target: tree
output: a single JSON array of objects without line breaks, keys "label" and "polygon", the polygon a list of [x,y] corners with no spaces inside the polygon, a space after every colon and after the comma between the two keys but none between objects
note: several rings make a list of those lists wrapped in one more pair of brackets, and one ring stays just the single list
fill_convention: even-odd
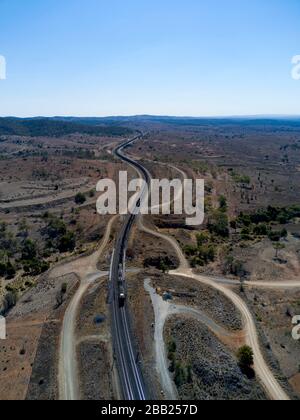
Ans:
[{"label": "tree", "polygon": [[276,252],[275,257],[277,260],[278,258],[279,251],[285,249],[285,245],[281,243],[277,242],[276,242],[272,244],[274,245],[273,246]]},{"label": "tree", "polygon": [[84,194],[82,193],[78,193],[75,197],[75,202],[77,205],[81,205],[85,203],[86,202],[86,198]]},{"label": "tree", "polygon": [[187,375],[185,369],[181,364],[180,362],[176,362],[175,365],[175,370],[174,381],[177,387],[181,387],[187,380]]},{"label": "tree", "polygon": [[260,236],[267,236],[269,231],[269,230],[268,226],[264,223],[258,224],[260,225],[255,226],[253,231],[255,235]]},{"label": "tree", "polygon": [[37,248],[36,243],[29,239],[24,241],[22,249],[22,260],[31,260],[37,257]]},{"label": "tree", "polygon": [[210,238],[209,234],[206,232],[199,232],[201,233],[197,234],[196,239],[197,239],[197,243],[198,247],[200,247],[209,242]]},{"label": "tree", "polygon": [[45,272],[49,269],[50,265],[47,261],[42,260],[42,259],[35,258],[32,260],[24,261],[23,266],[24,272],[30,275],[35,276],[39,275]]},{"label": "tree", "polygon": [[13,279],[16,273],[16,269],[15,267],[9,259],[6,260],[8,261],[0,261],[0,275],[1,277],[5,277],[8,279]]},{"label": "tree", "polygon": [[270,231],[268,235],[269,239],[274,242],[278,242],[282,239],[286,239],[288,235],[288,233],[286,229],[282,229],[281,231]]},{"label": "tree", "polygon": [[164,274],[168,272],[169,270],[169,268],[166,263],[164,259],[162,259],[160,260],[160,264],[159,268],[162,272]]},{"label": "tree", "polygon": [[6,232],[7,226],[5,222],[1,222],[0,225],[0,234],[2,234]]},{"label": "tree", "polygon": [[68,284],[66,282],[62,284],[61,288],[61,292],[64,296],[67,292]]},{"label": "tree", "polygon": [[242,239],[248,241],[246,240],[251,240],[251,231],[249,227],[244,227],[241,232],[241,237]]},{"label": "tree", "polygon": [[10,262],[12,261],[8,261],[6,265],[6,275],[8,279],[13,279],[16,274],[16,270],[15,266]]},{"label": "tree", "polygon": [[16,291],[14,290],[12,290],[7,293],[4,298],[2,315],[5,315],[16,305],[18,296]]},{"label": "tree", "polygon": [[246,276],[247,273],[243,262],[239,260],[235,260],[233,256],[229,255],[225,258],[224,271],[225,274],[229,272],[229,273],[242,279]]},{"label": "tree", "polygon": [[225,196],[224,197],[223,195],[219,197],[219,207],[221,211],[226,212],[228,208],[227,204],[227,200]]},{"label": "tree", "polygon": [[212,234],[215,234],[223,238],[228,238],[229,236],[229,223],[227,215],[223,212],[219,210],[220,211],[215,211],[212,216],[212,218],[209,225],[209,229]]},{"label": "tree", "polygon": [[25,218],[23,218],[19,223],[18,228],[20,233],[21,232],[28,233],[28,226]]},{"label": "tree", "polygon": [[246,345],[238,349],[237,356],[239,364],[242,368],[250,368],[253,366],[254,362],[254,356],[252,348]]},{"label": "tree", "polygon": [[67,283],[63,283],[60,290],[57,294],[56,297],[57,307],[60,307],[64,301],[64,296],[66,295],[67,291],[67,287],[68,287]]},{"label": "tree", "polygon": [[69,231],[66,234],[61,237],[58,244],[58,248],[61,253],[66,252],[71,252],[75,249],[76,243],[75,236],[73,232]]},{"label": "tree", "polygon": [[232,220],[230,223],[230,226],[236,233],[237,229],[237,224],[236,220]]}]

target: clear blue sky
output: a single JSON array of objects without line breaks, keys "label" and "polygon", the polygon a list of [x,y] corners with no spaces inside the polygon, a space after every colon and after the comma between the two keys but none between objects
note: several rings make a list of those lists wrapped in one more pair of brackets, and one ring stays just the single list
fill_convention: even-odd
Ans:
[{"label": "clear blue sky", "polygon": [[7,80],[0,82],[0,115],[34,116],[39,115],[63,115],[88,116],[150,114],[205,116],[209,115],[300,114],[300,82],[291,78],[292,56],[300,54],[300,0],[101,0],[0,0],[0,54],[7,58]]}]

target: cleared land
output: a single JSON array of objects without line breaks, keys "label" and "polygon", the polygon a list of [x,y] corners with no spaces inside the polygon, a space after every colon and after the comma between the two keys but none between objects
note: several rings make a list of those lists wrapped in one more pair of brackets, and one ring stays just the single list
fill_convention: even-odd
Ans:
[{"label": "cleared land", "polygon": [[[63,327],[69,318],[74,328],[71,343],[75,363],[71,371],[77,382],[77,397],[83,399],[118,399],[119,391],[111,341],[106,278],[99,279],[98,273],[108,270],[114,241],[123,220],[118,219],[107,235],[109,218],[97,216],[95,185],[101,177],[117,179],[118,171],[127,167],[113,157],[112,149],[136,129],[149,133],[125,151],[143,164],[156,178],[192,177],[205,179],[206,199],[206,216],[204,225],[194,228],[186,227],[183,216],[148,216],[133,228],[127,252],[127,290],[136,349],[147,386],[152,398],[213,399],[265,399],[277,397],[300,399],[299,359],[299,342],[292,339],[292,317],[299,314],[300,286],[300,125],[299,121],[205,120],[143,118],[113,121],[113,131],[108,132],[108,121],[93,120],[87,121],[62,120],[57,123],[27,121],[22,128],[17,121],[0,121],[0,265],[2,308],[8,323],[8,339],[0,345],[0,399],[56,399],[60,398],[61,340]],[[238,363],[237,350],[250,339],[255,352],[256,376],[247,376]]]}]

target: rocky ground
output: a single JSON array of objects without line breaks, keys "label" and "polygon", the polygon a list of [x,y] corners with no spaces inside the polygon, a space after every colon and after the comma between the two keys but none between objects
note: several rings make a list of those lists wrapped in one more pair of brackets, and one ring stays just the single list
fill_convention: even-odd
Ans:
[{"label": "rocky ground", "polygon": [[242,373],[237,363],[235,356],[222,344],[217,339],[208,329],[189,317],[176,316],[168,320],[165,329],[165,340],[168,344],[171,341],[176,344],[176,350],[175,354],[177,366],[177,373],[175,373],[175,379],[180,399],[187,400],[263,400],[267,399],[263,390],[254,378],[250,379]]},{"label": "rocky ground", "polygon": [[112,373],[113,365],[113,359],[111,343],[110,326],[110,316],[107,301],[108,290],[106,280],[99,283],[98,281],[95,285],[91,286],[81,303],[81,307],[78,316],[76,329],[78,346],[77,351],[79,363],[79,371],[81,395],[83,400],[111,400],[116,398],[116,391]]},{"label": "rocky ground", "polygon": [[[77,278],[71,275],[58,279],[49,279],[48,275],[44,275],[35,287],[29,290],[19,301],[17,306],[12,310],[7,318],[7,340],[1,344],[0,361],[0,399],[5,400],[42,398],[40,399],[51,399],[57,396],[57,385],[56,381],[57,369],[58,341],[64,312],[72,295],[75,291],[77,286]],[[63,283],[67,283],[67,291],[62,305],[57,306],[57,295],[60,291]]]},{"label": "rocky ground", "polygon": [[262,342],[264,346],[264,350],[266,357],[270,364],[277,373],[278,377],[282,379],[285,387],[291,391],[295,398],[300,399],[300,387],[299,360],[300,341],[297,341],[292,338],[292,318],[300,313],[300,293],[298,290],[294,291],[287,291],[281,290],[277,291],[271,290],[261,290],[257,291],[251,288],[246,290],[243,295],[256,318],[258,328],[260,332]]},{"label": "rocky ground", "polygon": [[188,280],[184,278],[170,276],[167,274],[162,274],[157,271],[155,272],[149,273],[154,287],[162,296],[166,291],[171,295],[173,304],[182,305],[198,309],[205,313],[216,322],[229,330],[238,331],[243,328],[240,314],[231,302],[219,292],[191,279]]}]

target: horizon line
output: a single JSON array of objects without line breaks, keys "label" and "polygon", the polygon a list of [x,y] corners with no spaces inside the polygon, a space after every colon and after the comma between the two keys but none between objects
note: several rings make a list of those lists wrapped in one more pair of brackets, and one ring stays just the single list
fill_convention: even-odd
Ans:
[{"label": "horizon line", "polygon": [[300,118],[300,114],[251,114],[221,115],[194,115],[196,116],[188,115],[179,115],[157,114],[134,114],[128,115],[117,114],[115,115],[104,115],[100,116],[86,115],[38,115],[24,116],[10,115],[0,116],[0,118],[28,119],[49,119],[60,118],[93,119],[128,118],[174,118],[181,119],[179,118],[196,119],[234,119],[251,118],[255,119],[259,118],[268,118],[272,119],[281,118]]}]

